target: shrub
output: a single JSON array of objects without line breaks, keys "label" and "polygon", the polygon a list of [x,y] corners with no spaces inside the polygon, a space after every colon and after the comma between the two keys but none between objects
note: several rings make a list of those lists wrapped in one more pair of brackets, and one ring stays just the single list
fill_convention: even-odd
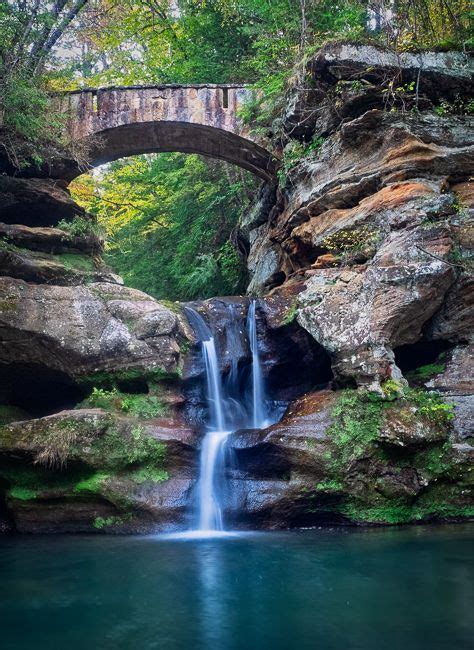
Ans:
[{"label": "shrub", "polygon": [[81,403],[80,407],[101,408],[108,411],[121,411],[136,417],[149,419],[166,415],[167,411],[167,407],[160,400],[157,396],[148,394],[144,395],[140,395],[121,393],[118,389],[114,388],[110,390],[94,387],[90,396]]},{"label": "shrub", "polygon": [[281,186],[286,184],[289,172],[298,164],[305,159],[318,152],[325,139],[321,137],[314,137],[311,142],[307,144],[296,141],[291,141],[285,148],[280,168],[278,170],[277,175]]},{"label": "shrub", "polygon": [[62,219],[57,224],[57,228],[67,232],[70,237],[85,237],[94,235],[99,236],[103,235],[103,229],[93,220],[89,218],[85,218],[80,216],[76,216],[71,220]]}]

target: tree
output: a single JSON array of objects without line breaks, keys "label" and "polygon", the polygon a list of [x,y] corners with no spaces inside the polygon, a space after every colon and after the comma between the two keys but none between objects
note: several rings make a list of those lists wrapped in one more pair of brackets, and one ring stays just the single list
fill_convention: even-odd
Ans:
[{"label": "tree", "polygon": [[250,174],[225,163],[191,155],[173,153],[141,156],[114,162],[100,174],[81,176],[72,186],[73,196],[91,213],[95,215],[107,234],[106,259],[128,284],[162,299],[184,299],[203,298],[218,294],[230,294],[243,290],[245,277],[244,261],[237,252],[233,236],[237,222],[249,199],[247,192],[255,191],[258,183]]}]

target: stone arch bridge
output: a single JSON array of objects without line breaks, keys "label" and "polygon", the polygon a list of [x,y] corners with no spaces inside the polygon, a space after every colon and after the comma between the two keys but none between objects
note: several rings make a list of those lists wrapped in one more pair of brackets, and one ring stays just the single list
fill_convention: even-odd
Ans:
[{"label": "stone arch bridge", "polygon": [[250,99],[252,90],[242,85],[227,84],[223,85],[201,84],[197,85],[170,85],[115,87],[103,89],[87,89],[68,93],[62,96],[63,109],[69,116],[71,133],[77,139],[91,142],[91,165],[96,166],[123,157],[140,154],[175,151],[186,153],[196,153],[224,160],[237,165],[268,181],[275,176],[275,158],[265,149],[256,143],[238,117],[238,110],[246,100]]}]

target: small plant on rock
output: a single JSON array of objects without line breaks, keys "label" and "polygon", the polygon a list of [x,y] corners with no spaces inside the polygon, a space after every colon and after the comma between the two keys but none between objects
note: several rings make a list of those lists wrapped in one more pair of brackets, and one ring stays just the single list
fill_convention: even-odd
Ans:
[{"label": "small plant on rock", "polygon": [[379,239],[379,232],[366,226],[362,226],[349,230],[340,230],[330,235],[323,240],[322,245],[326,250],[336,255],[340,256],[343,263],[350,263],[359,259],[369,259],[375,252],[376,246]]}]

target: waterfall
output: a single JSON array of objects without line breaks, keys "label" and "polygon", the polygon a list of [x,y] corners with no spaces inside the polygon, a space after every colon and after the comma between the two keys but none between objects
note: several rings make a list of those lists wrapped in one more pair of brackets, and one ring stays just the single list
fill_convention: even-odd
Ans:
[{"label": "waterfall", "polygon": [[225,451],[225,444],[230,431],[225,431],[225,419],[223,393],[219,367],[214,337],[201,315],[187,306],[185,310],[190,323],[201,342],[203,358],[206,372],[207,392],[207,397],[210,409],[210,416],[209,429],[205,435],[202,445],[198,486],[198,497],[199,515],[198,530],[203,531],[223,531],[222,512],[220,498],[223,490],[219,489],[224,471]]},{"label": "waterfall", "polygon": [[[207,430],[203,439],[200,458],[200,470],[197,488],[198,531],[223,531],[222,503],[225,492],[225,475],[228,438],[232,431],[243,428],[261,428],[269,425],[265,404],[265,392],[259,355],[256,322],[256,302],[252,301],[248,310],[246,328],[244,319],[237,311],[234,305],[227,306],[227,321],[225,327],[225,351],[222,358],[229,364],[229,371],[223,383],[221,376],[218,356],[214,336],[208,325],[200,314],[190,307],[184,307],[189,322],[200,342],[203,362],[205,370],[209,416]],[[239,385],[239,360],[245,353],[240,340],[246,330],[252,358],[251,376],[243,384],[252,384],[243,387]],[[251,392],[251,400],[245,399]]]},{"label": "waterfall", "polygon": [[267,426],[263,378],[261,369],[258,345],[256,318],[256,302],[254,299],[249,306],[247,321],[247,329],[250,348],[252,356],[252,428],[262,428]]},{"label": "waterfall", "polygon": [[224,419],[222,395],[222,389],[220,375],[214,339],[211,335],[210,339],[202,341],[202,350],[205,363],[208,394],[208,400],[211,410],[211,414],[210,425],[212,430],[216,430],[220,432],[224,431]]}]

